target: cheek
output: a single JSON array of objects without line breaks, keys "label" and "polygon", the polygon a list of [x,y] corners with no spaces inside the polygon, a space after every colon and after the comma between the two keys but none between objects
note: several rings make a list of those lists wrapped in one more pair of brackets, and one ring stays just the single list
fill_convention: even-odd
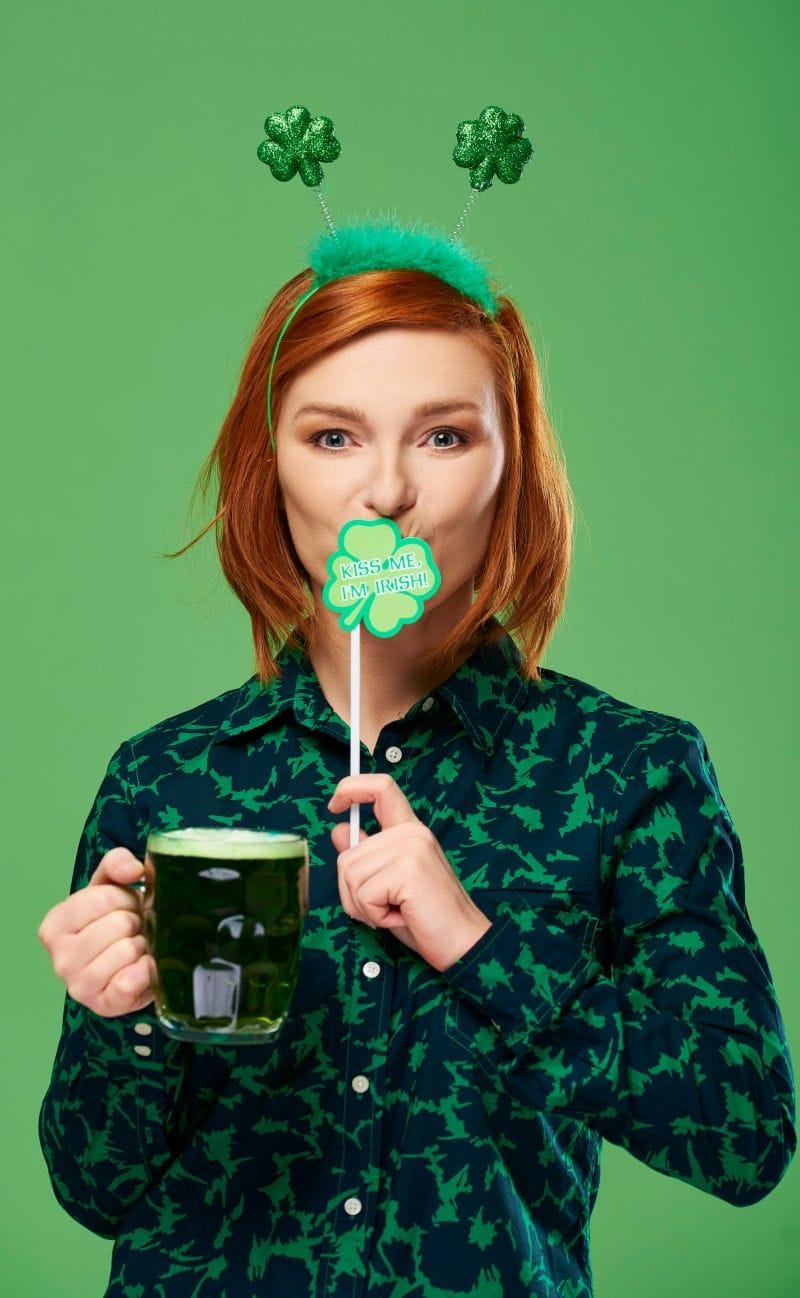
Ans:
[{"label": "cheek", "polygon": [[498,507],[504,466],[502,462],[498,465],[494,460],[487,464],[482,472],[476,473],[463,494],[464,505],[463,510],[465,523],[472,522],[491,523]]},{"label": "cheek", "polygon": [[335,546],[331,544],[324,508],[325,500],[324,487],[320,487],[319,491],[309,490],[307,482],[301,484],[299,490],[288,474],[281,479],[281,497],[286,529],[290,538],[300,566],[309,580],[322,582],[326,581],[326,562],[329,554]]},{"label": "cheek", "polygon": [[463,484],[463,490],[449,495],[447,507],[452,522],[446,539],[443,534],[440,539],[444,544],[443,558],[451,575],[459,581],[464,574],[475,572],[485,557],[500,499],[500,482],[502,474],[497,472],[494,465],[486,467],[486,472]]},{"label": "cheek", "polygon": [[304,510],[302,498],[298,499],[292,488],[292,483],[284,478],[280,481],[279,492],[279,501],[285,529],[304,568],[308,559],[308,540],[310,533],[309,521]]},{"label": "cheek", "polygon": [[318,489],[318,484],[288,466],[279,476],[279,489],[284,511],[296,545],[313,527],[316,515],[324,498],[324,492]]}]

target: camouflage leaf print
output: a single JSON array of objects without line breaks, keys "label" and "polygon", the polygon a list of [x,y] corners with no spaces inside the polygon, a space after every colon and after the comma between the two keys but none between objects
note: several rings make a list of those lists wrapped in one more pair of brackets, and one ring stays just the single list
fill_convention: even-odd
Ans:
[{"label": "camouflage leaf print", "polygon": [[636,707],[550,668],[539,685],[519,677],[517,652],[508,639],[478,652],[427,699],[384,728],[366,769],[391,772],[493,926],[456,964],[439,974],[389,934],[349,920],[340,904],[327,801],[348,768],[348,735],[299,652],[284,653],[280,679],[265,688],[256,679],[131,738],[113,756],[80,840],[72,888],[84,886],[103,852],[120,843],[141,856],[150,827],[212,824],[307,833],[311,857],[310,909],[304,926],[299,983],[288,1019],[274,1044],[234,1049],[174,1042],[161,1033],[150,1010],[107,1021],[67,998],[63,1030],[39,1123],[56,1198],[77,1221],[114,1241],[108,1298],[592,1298],[588,1223],[598,1190],[602,1139],[609,1139],[655,1170],[736,1205],[756,1203],[779,1183],[796,1147],[794,1076],[769,966],[747,913],[741,848],[701,734],[690,722]]}]

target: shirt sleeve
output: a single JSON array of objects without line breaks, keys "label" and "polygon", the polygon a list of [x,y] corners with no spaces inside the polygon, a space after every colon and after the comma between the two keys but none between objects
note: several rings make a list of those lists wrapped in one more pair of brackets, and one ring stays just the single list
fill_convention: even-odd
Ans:
[{"label": "shirt sleeve", "polygon": [[[180,1043],[168,1041],[156,1024],[153,1007],[114,1018],[101,1017],[66,995],[61,1031],[50,1082],[41,1107],[38,1127],[41,1145],[56,1199],[72,1217],[97,1234],[112,1238],[127,1208],[155,1181],[172,1158],[183,1073]],[[79,840],[71,891],[84,887],[103,855],[114,846],[125,846],[141,859],[147,830],[137,822],[129,778],[132,752],[126,743],[113,755]]]},{"label": "shirt sleeve", "polygon": [[759,1201],[779,1183],[796,1149],[794,1076],[784,1027],[768,963],[746,909],[741,844],[721,795],[702,734],[686,721],[678,729],[660,731],[625,764],[632,769],[609,829],[607,922],[575,908],[537,910],[522,895],[499,907],[494,925],[444,976],[481,1025],[471,1033],[471,1044],[515,1096],[532,1107],[580,1120],[654,1169],[741,1207]]}]

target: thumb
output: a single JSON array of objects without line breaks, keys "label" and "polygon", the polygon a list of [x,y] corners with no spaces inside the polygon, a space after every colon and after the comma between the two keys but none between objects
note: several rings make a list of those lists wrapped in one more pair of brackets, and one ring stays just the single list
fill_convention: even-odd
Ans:
[{"label": "thumb", "polygon": [[112,849],[103,855],[89,882],[91,886],[112,883],[128,886],[140,882],[144,877],[144,867],[141,861],[127,848],[120,846]]}]

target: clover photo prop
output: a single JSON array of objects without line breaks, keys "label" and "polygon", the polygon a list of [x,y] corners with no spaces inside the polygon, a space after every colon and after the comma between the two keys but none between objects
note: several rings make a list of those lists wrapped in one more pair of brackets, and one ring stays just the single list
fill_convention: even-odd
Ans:
[{"label": "clover photo prop", "polygon": [[328,608],[339,615],[341,629],[351,632],[361,621],[374,636],[389,637],[422,616],[424,602],[439,589],[441,578],[432,558],[429,544],[417,538],[403,538],[392,520],[350,521],[341,529],[338,550],[328,560],[329,579],[323,591],[323,599]]},{"label": "clover photo prop", "polygon": [[[338,616],[340,628],[350,634],[350,775],[357,775],[360,769],[360,629],[362,625],[377,638],[389,638],[422,617],[425,602],[440,588],[441,577],[427,542],[415,537],[403,537],[392,519],[350,520],[340,530],[337,549],[327,560],[328,579],[322,593],[324,605]],[[353,803],[350,816],[350,846],[359,842],[360,806]]]}]

